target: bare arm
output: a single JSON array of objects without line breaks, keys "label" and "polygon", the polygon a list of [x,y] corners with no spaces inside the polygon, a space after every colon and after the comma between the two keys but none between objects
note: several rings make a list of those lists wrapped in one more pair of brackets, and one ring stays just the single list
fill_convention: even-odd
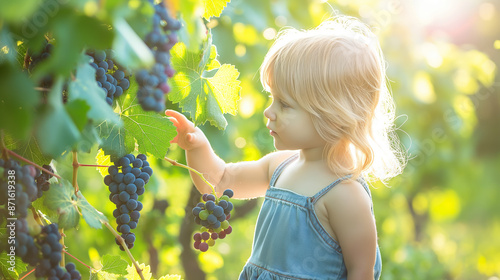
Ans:
[{"label": "bare arm", "polygon": [[351,181],[338,185],[327,194],[330,203],[326,204],[330,222],[342,250],[347,270],[347,280],[370,280],[374,278],[374,268],[376,257],[376,242],[377,238],[375,222],[371,212],[371,200],[361,184],[355,181]]},{"label": "bare arm", "polygon": [[[216,191],[221,192],[228,188],[233,189],[235,198],[250,198],[262,196],[267,189],[272,173],[279,163],[294,153],[293,151],[282,151],[269,154],[256,161],[251,161],[226,164],[223,160],[216,155],[204,133],[191,122],[183,115],[175,111],[167,110],[165,113],[177,128],[178,135],[171,142],[176,143],[186,152],[187,165],[202,173],[211,184],[216,186]],[[202,193],[210,193],[211,189],[199,176],[191,172],[191,177],[198,190]]]}]

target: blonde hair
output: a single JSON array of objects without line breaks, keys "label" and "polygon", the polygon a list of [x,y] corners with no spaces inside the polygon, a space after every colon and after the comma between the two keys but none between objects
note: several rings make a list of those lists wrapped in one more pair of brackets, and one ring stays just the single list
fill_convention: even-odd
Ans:
[{"label": "blonde hair", "polygon": [[[260,78],[265,90],[291,97],[310,114],[315,128],[319,134],[327,143],[324,151],[330,169],[338,175],[353,174],[352,180],[362,175],[367,176],[369,180],[374,179],[385,181],[401,173],[406,161],[394,131],[395,107],[393,99],[387,85],[384,58],[376,36],[370,31],[369,27],[353,17],[339,16],[324,22],[315,29],[304,31],[293,29],[281,30],[277,39],[266,56],[261,67]],[[346,166],[341,159],[348,159],[354,166]]]}]

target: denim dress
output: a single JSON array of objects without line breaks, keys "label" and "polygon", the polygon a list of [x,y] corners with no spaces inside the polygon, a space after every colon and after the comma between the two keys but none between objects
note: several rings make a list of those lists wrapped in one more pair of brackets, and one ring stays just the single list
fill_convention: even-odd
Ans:
[{"label": "denim dress", "polygon": [[[273,175],[257,220],[252,252],[240,275],[238,280],[289,280],[293,279],[322,280],[347,279],[347,272],[340,245],[327,232],[320,223],[314,209],[315,203],[325,194],[343,180],[348,179],[350,175],[337,180],[311,197],[304,196],[289,190],[274,187],[275,182],[285,167],[299,156],[296,154],[286,160],[278,166]],[[380,252],[377,244],[376,261],[374,268],[374,280],[379,279],[382,266]],[[371,193],[365,181],[361,178],[357,180],[363,185],[371,199]]]}]

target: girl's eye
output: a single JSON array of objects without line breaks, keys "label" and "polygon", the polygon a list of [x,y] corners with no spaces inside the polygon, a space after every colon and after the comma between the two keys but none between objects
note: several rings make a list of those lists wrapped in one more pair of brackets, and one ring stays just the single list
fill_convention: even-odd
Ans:
[{"label": "girl's eye", "polygon": [[289,108],[290,106],[286,103],[282,101],[280,101],[280,104],[282,108]]}]

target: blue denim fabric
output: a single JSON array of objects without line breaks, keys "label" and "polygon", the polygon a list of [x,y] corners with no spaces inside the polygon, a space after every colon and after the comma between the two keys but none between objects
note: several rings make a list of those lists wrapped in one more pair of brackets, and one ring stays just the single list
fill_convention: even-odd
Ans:
[{"label": "blue denim fabric", "polygon": [[[275,182],[285,167],[291,162],[296,159],[298,155],[294,155],[280,164],[274,173],[257,221],[252,253],[239,277],[239,280],[281,280],[302,279],[313,280],[347,279],[347,273],[341,247],[327,232],[320,223],[314,209],[314,204],[328,191],[343,180],[348,179],[350,175],[337,180],[311,197],[306,197],[289,190],[274,187]],[[380,252],[377,245],[376,263],[374,269],[375,280],[379,279],[382,266]],[[362,184],[371,198],[371,193],[365,181],[361,177],[358,181]]]}]

